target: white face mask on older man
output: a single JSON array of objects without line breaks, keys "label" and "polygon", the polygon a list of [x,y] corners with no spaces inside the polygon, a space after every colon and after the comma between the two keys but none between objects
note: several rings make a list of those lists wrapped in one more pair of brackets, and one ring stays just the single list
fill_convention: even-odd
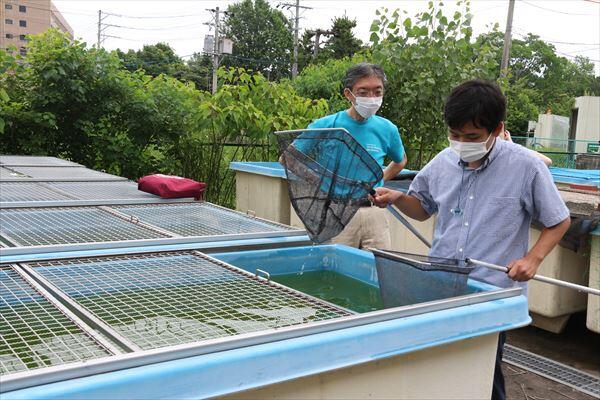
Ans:
[{"label": "white face mask on older man", "polygon": [[372,116],[378,111],[382,104],[383,96],[375,97],[358,97],[351,92],[350,93],[354,96],[355,100],[354,108],[359,115],[364,118],[367,119]]}]

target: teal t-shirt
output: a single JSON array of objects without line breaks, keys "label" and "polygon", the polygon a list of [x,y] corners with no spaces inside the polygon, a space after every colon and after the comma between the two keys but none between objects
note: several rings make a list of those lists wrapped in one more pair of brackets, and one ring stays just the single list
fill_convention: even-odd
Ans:
[{"label": "teal t-shirt", "polygon": [[309,129],[329,128],[345,128],[362,147],[366,149],[371,156],[383,167],[384,159],[387,156],[395,162],[401,162],[404,157],[404,149],[398,129],[392,122],[382,117],[375,115],[361,122],[355,120],[348,114],[347,109],[339,112],[319,119],[315,121],[308,126]]}]

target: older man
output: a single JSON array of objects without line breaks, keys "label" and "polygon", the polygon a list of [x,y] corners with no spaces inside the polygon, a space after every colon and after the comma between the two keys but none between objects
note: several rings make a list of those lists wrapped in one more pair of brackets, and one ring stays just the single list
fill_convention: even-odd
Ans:
[{"label": "older man", "polygon": [[[333,128],[345,128],[353,137],[379,164],[383,168],[384,159],[388,157],[391,161],[384,171],[384,182],[394,177],[403,169],[407,161],[402,142],[398,129],[392,122],[382,117],[375,115],[381,106],[383,100],[386,77],[381,67],[368,63],[360,63],[349,68],[343,81],[344,89],[344,95],[350,104],[349,108],[317,120],[307,127],[312,129]],[[372,205],[366,198],[361,207],[340,234],[332,239],[332,243],[339,243],[359,248],[390,248],[391,242],[388,222],[384,211]],[[383,181],[376,185],[381,186]]]}]

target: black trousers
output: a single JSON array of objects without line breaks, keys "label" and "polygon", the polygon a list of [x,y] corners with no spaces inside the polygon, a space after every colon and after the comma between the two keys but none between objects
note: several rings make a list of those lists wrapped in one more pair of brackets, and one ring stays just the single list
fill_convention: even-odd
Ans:
[{"label": "black trousers", "polygon": [[504,345],[506,340],[506,332],[500,332],[499,337],[496,357],[491,400],[506,400],[505,383],[504,378],[501,367],[503,354]]}]

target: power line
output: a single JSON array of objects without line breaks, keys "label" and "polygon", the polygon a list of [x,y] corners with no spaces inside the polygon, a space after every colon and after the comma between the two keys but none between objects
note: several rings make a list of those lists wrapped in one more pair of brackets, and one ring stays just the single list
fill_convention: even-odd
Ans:
[{"label": "power line", "polygon": [[570,54],[557,51],[555,52],[568,58],[570,58],[574,59],[580,57],[587,59],[590,61],[595,62],[600,62],[600,59],[592,59],[588,57],[582,56],[574,56]]},{"label": "power line", "polygon": [[534,33],[528,32],[524,29],[519,27],[517,27],[514,29],[522,33],[516,33],[521,37],[525,38],[529,35],[533,35],[537,36],[544,41],[550,43],[556,44],[577,45],[589,45],[591,46],[596,45],[600,45],[600,43],[594,43],[572,42],[568,42],[553,40],[544,37]]},{"label": "power line", "polygon": [[558,10],[548,8],[537,5],[524,0],[521,1],[521,2],[533,7],[551,12],[567,15],[578,16],[594,16],[593,14],[583,13],[573,13],[565,12]]},{"label": "power line", "polygon": [[167,16],[163,15],[148,16],[132,15],[128,15],[113,13],[108,13],[108,12],[105,14],[112,16],[123,18],[140,19],[157,19],[178,18],[182,18],[202,16],[202,14],[193,14],[171,15]]},{"label": "power line", "polygon": [[176,26],[152,27],[150,28],[136,27],[126,26],[120,25],[108,24],[104,24],[105,26],[118,28],[122,29],[137,30],[149,31],[156,30],[173,30],[186,28],[193,27],[198,27],[197,23],[193,24],[189,24]]},{"label": "power line", "polygon": [[596,50],[600,50],[600,47],[592,47],[594,48],[583,49],[575,51],[573,51],[565,54],[574,54],[587,52]]}]

